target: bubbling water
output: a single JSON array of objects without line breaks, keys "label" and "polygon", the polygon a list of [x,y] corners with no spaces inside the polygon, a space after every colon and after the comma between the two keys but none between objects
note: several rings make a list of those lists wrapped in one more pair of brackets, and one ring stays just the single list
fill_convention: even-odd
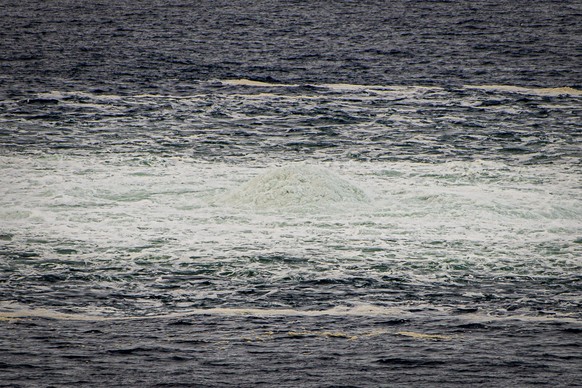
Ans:
[{"label": "bubbling water", "polygon": [[343,204],[359,204],[369,202],[368,198],[364,191],[330,171],[320,167],[304,164],[292,164],[284,167],[272,169],[252,179],[238,188],[222,196],[222,202],[238,207],[246,207],[261,210],[272,210],[279,209],[294,210],[332,207]]}]

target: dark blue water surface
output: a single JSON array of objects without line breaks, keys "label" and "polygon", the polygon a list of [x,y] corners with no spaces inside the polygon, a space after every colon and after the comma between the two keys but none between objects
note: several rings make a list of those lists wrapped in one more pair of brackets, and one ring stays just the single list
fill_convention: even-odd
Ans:
[{"label": "dark blue water surface", "polygon": [[113,91],[118,93],[188,91],[200,80],[242,78],[300,83],[339,82],[357,84],[506,84],[526,86],[582,86],[581,7],[578,1],[446,1],[164,1],[150,0],[137,2],[91,1],[21,1],[6,0],[2,3],[0,53],[2,92],[19,94],[44,89],[79,89]]}]

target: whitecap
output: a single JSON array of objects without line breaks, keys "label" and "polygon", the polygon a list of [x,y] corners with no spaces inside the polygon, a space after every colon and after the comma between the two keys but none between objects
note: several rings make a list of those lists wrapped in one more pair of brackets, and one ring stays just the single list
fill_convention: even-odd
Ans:
[{"label": "whitecap", "polygon": [[559,87],[543,88],[525,87],[510,85],[473,85],[475,86],[466,85],[465,87],[469,89],[475,89],[489,91],[495,91],[515,93],[545,96],[543,95],[552,96],[558,96],[562,95],[575,96],[582,96],[582,91],[571,87]]},{"label": "whitecap", "polygon": [[272,83],[260,81],[251,80],[247,79],[231,79],[229,80],[222,80],[220,81],[222,84],[236,86],[242,86],[265,87],[294,87],[299,86],[294,84],[286,84]]}]

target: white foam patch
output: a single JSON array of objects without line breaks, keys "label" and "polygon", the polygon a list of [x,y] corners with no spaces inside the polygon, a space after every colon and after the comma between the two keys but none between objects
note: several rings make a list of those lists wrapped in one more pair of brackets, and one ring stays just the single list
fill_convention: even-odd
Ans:
[{"label": "white foam patch", "polygon": [[294,87],[299,86],[294,84],[287,84],[271,83],[259,81],[255,81],[246,79],[233,79],[231,80],[221,80],[220,82],[223,84],[237,86],[241,86],[264,87]]},{"label": "white foam patch", "polygon": [[367,202],[368,198],[362,190],[328,170],[319,167],[302,164],[293,164],[285,167],[273,169],[256,177],[240,187],[222,197],[223,202],[237,206],[248,206],[259,209],[287,209],[291,208],[308,209],[315,207],[338,204],[351,204]]},{"label": "white foam patch", "polygon": [[[418,316],[418,311],[425,308],[432,317],[441,317],[451,318],[451,308],[437,308],[433,305],[427,304],[420,304],[412,306],[396,307],[387,307],[364,303],[353,306],[338,306],[322,310],[251,308],[225,308],[187,309],[173,313],[149,315],[129,316],[110,316],[111,311],[102,311],[96,310],[89,313],[64,313],[50,309],[38,308],[29,308],[24,305],[7,302],[0,302],[0,321],[6,321],[33,318],[44,318],[60,320],[85,321],[115,321],[184,318],[202,315],[207,315],[231,317],[236,316],[267,317],[339,317],[406,318],[410,319]],[[476,322],[515,321],[578,323],[578,319],[566,315],[554,316],[533,316],[516,313],[507,315],[496,315],[477,313],[470,313],[460,316],[455,314],[454,318],[460,321]]]},{"label": "white foam patch", "polygon": [[443,91],[441,87],[430,86],[414,85],[411,86],[407,85],[365,85],[341,83],[343,84],[329,84],[315,85],[320,86],[336,91],[345,92],[356,92],[371,91],[380,94],[391,94],[395,93],[404,95],[418,93],[424,93],[432,91]]},{"label": "white foam patch", "polygon": [[[282,279],[344,278],[354,276],[405,275],[423,283],[430,277],[446,276],[451,266],[461,265],[475,272],[508,274],[513,271],[534,276],[549,272],[567,274],[580,268],[580,237],[582,210],[578,170],[570,166],[550,165],[516,167],[497,162],[455,162],[440,164],[401,162],[335,162],[318,166],[298,164],[268,170],[252,165],[201,162],[188,158],[177,158],[106,156],[68,156],[1,155],[0,163],[0,233],[11,236],[10,240],[0,242],[15,251],[34,252],[43,257],[54,257],[63,248],[76,250],[75,259],[90,262],[110,261],[132,267],[139,260],[159,260],[169,265],[222,263],[228,276],[245,281],[247,271],[254,271],[255,277],[274,283]],[[269,258],[298,258],[301,265]],[[196,296],[203,291],[190,287],[188,292]],[[267,258],[270,264],[261,264],[255,257]]]},{"label": "white foam patch", "polygon": [[571,87],[538,88],[525,87],[510,85],[466,85],[465,87],[469,89],[476,89],[490,91],[498,91],[515,93],[535,95],[541,95],[558,96],[562,95],[575,96],[582,96],[582,91]]}]

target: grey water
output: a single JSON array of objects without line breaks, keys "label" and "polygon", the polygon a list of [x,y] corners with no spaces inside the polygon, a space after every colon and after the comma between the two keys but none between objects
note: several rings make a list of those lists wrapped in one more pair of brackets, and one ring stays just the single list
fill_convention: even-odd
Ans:
[{"label": "grey water", "polygon": [[582,97],[582,5],[576,1],[228,1],[3,1],[0,13],[0,386],[528,386],[533,385],[578,386],[582,380]]}]

